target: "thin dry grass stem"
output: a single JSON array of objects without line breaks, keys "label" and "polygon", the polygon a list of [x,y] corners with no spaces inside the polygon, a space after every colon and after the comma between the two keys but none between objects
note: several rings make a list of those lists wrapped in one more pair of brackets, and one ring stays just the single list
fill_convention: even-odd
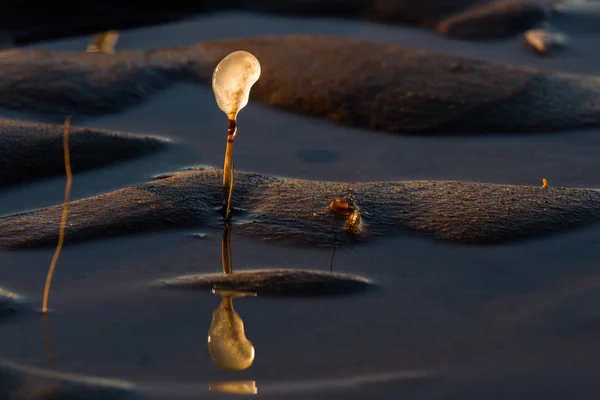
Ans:
[{"label": "thin dry grass stem", "polygon": [[337,248],[337,238],[336,240],[335,238],[336,242],[333,247],[333,251],[332,255],[330,259],[330,273],[333,273],[333,268],[334,259],[336,254]]},{"label": "thin dry grass stem", "polygon": [[223,176],[224,198],[222,211],[226,221],[230,220],[229,219],[231,208],[231,199],[233,187],[233,174],[232,155],[234,139],[237,129],[236,119],[229,119],[229,121],[226,150],[224,162]]},{"label": "thin dry grass stem", "polygon": [[72,183],[72,175],[70,159],[69,143],[70,117],[69,115],[65,120],[63,138],[63,148],[65,165],[66,179],[65,192],[62,215],[59,232],[59,238],[58,243],[49,268],[46,280],[43,298],[42,313],[46,314],[48,310],[48,301],[52,278],[59,256],[63,246],[67,219],[70,194]]},{"label": "thin dry grass stem", "polygon": [[231,170],[230,180],[229,191],[227,198],[227,208],[225,218],[228,223],[229,223],[230,216],[232,204],[232,197],[233,189],[235,181],[235,170],[234,163],[232,163]]},{"label": "thin dry grass stem", "polygon": [[222,266],[224,274],[232,274],[232,265],[231,242],[231,227],[230,223],[226,220],[222,240]]}]

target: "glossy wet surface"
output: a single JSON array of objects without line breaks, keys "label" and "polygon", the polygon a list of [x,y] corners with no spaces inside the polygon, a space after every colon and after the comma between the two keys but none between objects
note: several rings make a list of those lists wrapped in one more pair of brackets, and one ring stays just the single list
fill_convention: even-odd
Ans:
[{"label": "glossy wet surface", "polygon": [[[32,366],[51,368],[52,357],[58,370],[130,380],[140,384],[147,396],[157,398],[216,398],[222,395],[208,390],[209,383],[228,381],[254,381],[261,398],[360,398],[405,396],[416,399],[443,398],[596,398],[599,353],[600,311],[597,270],[599,228],[593,227],[533,241],[499,246],[458,246],[409,235],[336,249],[333,271],[363,276],[381,283],[381,290],[336,298],[290,299],[247,297],[233,299],[233,306],[244,322],[245,332],[257,352],[251,367],[239,373],[220,370],[210,358],[206,341],[213,312],[221,304],[221,296],[190,291],[156,291],[153,281],[189,274],[221,271],[221,231],[210,229],[187,229],[107,240],[64,248],[54,280],[47,326],[51,353],[49,357],[40,315],[22,312],[0,326],[1,357]],[[598,187],[600,130],[537,135],[442,138],[413,138],[354,130],[282,113],[252,103],[240,113],[234,158],[238,169],[305,179],[356,181],[415,179],[453,179],[496,183],[541,185],[541,178],[547,178],[550,186]],[[78,199],[146,181],[156,174],[195,164],[221,166],[227,122],[208,87],[179,86],[124,114],[97,118],[73,118],[74,125],[166,136],[185,144],[154,156],[76,175],[72,194]],[[268,33],[327,32],[477,56],[481,58],[573,72],[594,73],[600,65],[599,54],[589,50],[598,36],[576,38],[569,53],[553,58],[538,58],[515,40],[492,43],[453,42],[419,31],[352,23],[299,21],[235,15],[219,15],[194,22],[123,34],[116,49],[192,43],[201,40]],[[242,238],[232,232],[233,269],[294,268],[330,271],[332,249],[280,246]],[[35,305],[39,304],[52,249],[0,252],[1,286],[28,298]],[[60,203],[64,179],[52,179],[1,193],[0,215]],[[87,38],[40,46],[48,48],[85,49]],[[199,232],[207,234],[201,239],[192,236]]]}]

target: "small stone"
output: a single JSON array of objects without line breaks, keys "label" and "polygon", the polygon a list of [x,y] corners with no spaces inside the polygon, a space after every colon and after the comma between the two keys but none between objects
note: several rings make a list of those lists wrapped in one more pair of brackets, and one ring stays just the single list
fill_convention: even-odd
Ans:
[{"label": "small stone", "polygon": [[545,28],[537,28],[525,32],[524,37],[525,42],[539,53],[542,54],[547,55],[556,50],[563,48],[567,45],[567,40],[565,35],[559,32],[555,32]]}]

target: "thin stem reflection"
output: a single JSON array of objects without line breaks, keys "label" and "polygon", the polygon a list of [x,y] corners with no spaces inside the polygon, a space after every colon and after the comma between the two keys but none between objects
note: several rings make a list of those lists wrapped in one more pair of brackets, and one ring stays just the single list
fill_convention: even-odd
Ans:
[{"label": "thin stem reflection", "polygon": [[222,269],[225,274],[231,274],[232,272],[231,243],[231,226],[229,221],[225,221],[224,230],[222,240]]},{"label": "thin stem reflection", "polygon": [[[240,292],[228,290],[219,290],[213,289],[213,293],[222,297],[221,303],[213,312],[207,340],[209,354],[214,364],[227,371],[241,371],[250,367],[253,363],[255,356],[255,350],[252,342],[246,338],[243,320],[233,307],[233,298],[249,296],[254,296],[254,293]],[[255,381],[234,381],[215,382],[209,385],[209,390],[214,391],[233,394],[244,394],[249,395],[257,394],[258,390]],[[226,219],[222,239],[222,269],[225,274],[232,274],[231,225]]]}]

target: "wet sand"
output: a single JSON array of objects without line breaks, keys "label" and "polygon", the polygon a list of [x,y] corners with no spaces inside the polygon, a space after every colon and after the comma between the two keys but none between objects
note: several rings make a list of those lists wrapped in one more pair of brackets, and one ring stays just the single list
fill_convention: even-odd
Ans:
[{"label": "wet sand", "polygon": [[[460,397],[470,399],[483,398],[546,399],[549,392],[557,398],[593,399],[598,391],[598,293],[597,284],[598,226],[525,242],[492,246],[455,245],[413,236],[386,237],[360,246],[341,245],[335,252],[333,271],[368,277],[381,283],[381,291],[343,297],[308,299],[239,298],[232,301],[257,352],[252,367],[237,373],[219,370],[211,361],[206,347],[211,315],[221,302],[220,296],[192,291],[161,291],[151,287],[156,280],[191,274],[220,272],[221,265],[220,228],[199,229],[189,228],[65,247],[57,267],[47,324],[53,358],[49,359],[40,315],[26,312],[1,322],[2,358],[32,366],[133,381],[147,398],[218,398],[222,395],[208,390],[210,383],[237,380],[255,381],[261,398],[363,398],[404,396],[416,399]],[[480,137],[422,138],[380,134],[343,127],[278,112],[252,102],[240,115],[234,155],[237,169],[302,179],[356,182],[398,180],[437,179],[540,186],[542,177],[547,178],[551,187],[597,187],[599,130]],[[74,181],[74,198],[87,197],[147,181],[154,174],[176,170],[194,163],[220,166],[225,145],[226,120],[208,89],[182,84],[123,114],[75,120],[77,126],[165,136],[184,142],[187,146],[104,169],[80,173]],[[539,58],[514,41],[469,44],[438,38],[425,32],[361,24],[302,21],[234,15],[223,15],[175,26],[124,34],[120,46],[138,48],[194,43],[205,39],[275,33],[321,33],[326,30],[358,37],[573,73],[594,73],[600,63],[599,53],[589,51],[597,36],[579,38],[568,53],[552,58]],[[272,267],[329,270],[333,250],[269,244],[241,237],[234,229],[232,240],[234,270]],[[41,292],[52,249],[0,252],[1,286],[22,295],[35,306],[41,303]],[[5,191],[0,196],[0,214],[21,212],[61,202],[64,179],[58,178]],[[86,38],[39,46],[69,50],[85,49]],[[42,117],[7,112],[7,116],[48,121]],[[227,21],[244,21],[229,31]]]},{"label": "wet sand", "polygon": [[[425,234],[432,237],[465,244],[498,244],[555,234],[597,223],[600,218],[600,191],[589,189],[557,188],[508,185],[494,185],[461,181],[425,181],[348,183],[298,180],[238,171],[232,201],[233,226],[238,233],[261,240],[289,244],[328,247],[335,243],[359,242],[399,234]],[[220,209],[222,202],[222,172],[214,168],[200,168],[192,171],[163,175],[151,182],[72,202],[69,208],[69,224],[65,232],[66,241],[70,244],[134,234],[187,227],[205,228],[223,225]],[[62,204],[27,213],[21,213],[0,218],[0,248],[29,248],[54,246],[58,239],[56,228],[61,222]],[[345,210],[333,210],[331,203],[346,200],[350,202]]]},{"label": "wet sand", "polygon": [[[0,120],[0,129],[2,133],[0,137],[0,188],[4,188],[29,183],[36,180],[64,174],[64,164],[63,143],[65,131],[64,125],[48,124],[34,124],[16,121]],[[151,154],[167,147],[169,141],[164,138],[138,136],[106,131],[76,128],[67,131],[70,153],[70,163],[73,173],[111,165],[117,162]]]},{"label": "wet sand", "polygon": [[[261,59],[262,78],[253,87],[251,98],[286,111],[324,119],[340,124],[377,131],[405,134],[483,134],[491,132],[548,132],[600,126],[600,80],[593,76],[549,72],[433,52],[327,35],[274,36],[203,42],[191,46],[158,48],[147,51],[124,51],[113,54],[25,50],[5,51],[0,60],[0,66],[6,73],[0,84],[4,96],[0,101],[0,107],[10,110],[39,112],[57,115],[103,115],[121,112],[144,102],[177,84],[210,84],[215,64],[231,52],[243,47]],[[367,58],[357,58],[357,54],[369,54]]]}]

